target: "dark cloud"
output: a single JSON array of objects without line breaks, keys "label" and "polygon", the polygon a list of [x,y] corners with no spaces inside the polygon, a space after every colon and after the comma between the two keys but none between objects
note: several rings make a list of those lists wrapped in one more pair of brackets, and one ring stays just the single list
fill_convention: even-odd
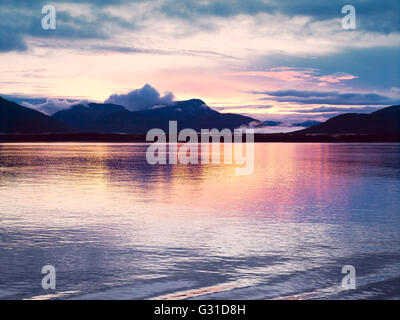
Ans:
[{"label": "dark cloud", "polygon": [[228,111],[233,111],[237,109],[251,109],[258,110],[269,109],[273,107],[273,105],[241,105],[237,106],[213,106],[212,108],[216,110],[223,111],[221,110]]},{"label": "dark cloud", "polygon": [[174,95],[170,92],[165,93],[162,97],[159,92],[153,87],[148,84],[146,84],[143,88],[134,90],[126,94],[114,94],[109,97],[104,103],[111,103],[121,105],[127,108],[128,110],[133,111],[144,109],[157,105],[167,105],[172,103],[174,99]]},{"label": "dark cloud", "polygon": [[[110,33],[105,23],[109,22],[117,27],[135,29],[135,24],[124,20],[123,18],[106,14],[101,9],[101,7],[112,4],[112,1],[71,1],[73,0],[58,1],[61,3],[85,3],[90,4],[90,12],[92,16],[89,18],[85,14],[79,15],[74,15],[69,12],[57,9],[57,0],[50,3],[56,7],[57,28],[54,30],[46,30],[42,29],[41,22],[43,15],[40,11],[44,5],[49,3],[46,1],[4,1],[0,2],[0,52],[13,51],[24,51],[28,49],[25,40],[27,37],[40,38],[47,38],[67,40],[86,39],[109,39]],[[121,3],[125,1],[118,1],[115,4]]]},{"label": "dark cloud", "polygon": [[174,16],[188,19],[198,15],[209,15],[214,16],[227,17],[242,14],[247,14],[252,15],[263,12],[272,12],[275,6],[273,2],[268,2],[257,0],[248,0],[244,1],[236,0],[218,0],[202,2],[203,1],[190,0],[186,1],[172,0],[166,0],[162,7],[162,12],[170,16]]},{"label": "dark cloud", "polygon": [[191,56],[212,57],[220,57],[233,59],[237,59],[236,57],[227,55],[213,51],[207,50],[169,50],[153,49],[133,47],[112,45],[93,45],[87,48],[95,51],[106,52],[110,51],[112,52],[131,53],[144,54],[167,55],[178,55]]},{"label": "dark cloud", "polygon": [[280,97],[299,97],[303,98],[318,97],[325,97],[332,96],[337,94],[337,92],[332,91],[328,92],[320,91],[309,91],[289,90],[279,90],[277,91],[268,91],[258,92],[256,93],[266,94],[271,96]]},{"label": "dark cloud", "polygon": [[[213,16],[224,18],[243,14],[254,15],[261,13],[280,14],[291,16],[303,15],[311,17],[313,21],[319,21],[342,17],[341,7],[349,2],[344,0],[329,1],[299,0],[295,1],[291,0],[212,0],[208,1],[188,0],[167,0],[163,1],[135,0],[56,0],[49,3],[57,7],[57,3],[88,4],[94,19],[88,19],[85,15],[73,16],[67,12],[57,11],[57,21],[63,26],[49,32],[41,29],[41,8],[49,2],[45,0],[32,1],[28,0],[1,0],[0,6],[0,51],[26,50],[25,37],[50,37],[66,39],[105,39],[112,36],[107,28],[111,25],[128,30],[133,30],[138,27],[139,21],[127,21],[123,18],[110,14],[103,10],[108,6],[146,2],[153,3],[152,11],[144,15],[147,19],[160,14],[172,18],[186,19],[193,26],[198,26],[202,28],[210,28],[210,23],[201,22],[199,18]],[[387,33],[400,31],[400,23],[399,18],[400,4],[399,0],[354,0],[350,3],[356,8],[357,16],[357,28],[361,30]]]},{"label": "dark cloud", "polygon": [[310,17],[315,21],[319,21],[333,19],[342,17],[341,10],[344,5],[352,4],[356,9],[357,21],[357,27],[364,30],[388,33],[400,30],[399,16],[400,4],[399,0],[384,0],[380,1],[368,0],[354,0],[350,3],[346,0],[323,1],[307,0],[273,0],[269,1],[259,0],[217,0],[204,2],[196,0],[166,0],[162,8],[163,13],[169,15],[193,20],[196,16],[211,16],[227,17],[242,14],[254,15],[260,13],[281,14],[291,16],[301,15]]},{"label": "dark cloud", "polygon": [[399,103],[400,98],[398,99],[394,99],[390,97],[374,93],[341,93],[337,91],[330,91],[288,90],[280,90],[276,91],[272,91],[252,92],[256,94],[268,95],[261,100],[271,100],[281,102],[288,102],[302,104],[315,104],[338,105],[390,105]]},{"label": "dark cloud", "polygon": [[42,6],[50,4],[50,5],[54,5],[58,3],[68,3],[83,4],[87,4],[95,6],[102,7],[113,5],[117,5],[125,3],[140,2],[144,2],[147,0],[55,0],[51,1],[47,0],[2,0],[1,3],[8,7],[19,8],[23,8],[28,9],[33,7],[31,6],[36,6],[41,8]]},{"label": "dark cloud", "polygon": [[27,48],[25,43],[21,35],[17,34],[13,34],[10,30],[3,29],[0,23],[0,52],[13,51],[25,51]]},{"label": "dark cloud", "polygon": [[370,113],[378,110],[382,108],[378,107],[351,107],[347,108],[337,107],[325,107],[323,106],[321,107],[309,109],[298,109],[294,110],[295,112],[300,113],[351,113]]}]

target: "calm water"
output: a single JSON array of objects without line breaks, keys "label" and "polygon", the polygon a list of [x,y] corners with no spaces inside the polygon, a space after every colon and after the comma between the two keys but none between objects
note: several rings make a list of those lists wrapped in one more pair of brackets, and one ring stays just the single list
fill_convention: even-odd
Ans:
[{"label": "calm water", "polygon": [[[156,298],[233,299],[317,298],[321,299],[400,298],[400,144],[255,144],[255,172],[249,176],[235,176],[235,165],[148,165],[145,158],[146,145],[142,144],[0,144],[0,299],[38,299],[59,298],[68,299],[152,299]],[[55,266],[57,273],[57,287],[55,291],[41,289],[41,267],[48,264]],[[345,265],[354,265],[357,277],[357,290],[343,290],[341,269]]]}]

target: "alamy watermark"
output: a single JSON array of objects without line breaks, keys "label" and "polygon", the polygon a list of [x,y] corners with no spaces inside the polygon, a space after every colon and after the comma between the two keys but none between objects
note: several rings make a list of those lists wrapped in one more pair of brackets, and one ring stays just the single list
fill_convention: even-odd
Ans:
[{"label": "alamy watermark", "polygon": [[[168,142],[167,135],[162,129],[151,129],[146,136],[146,141],[153,142],[148,148],[146,152],[146,158],[148,163],[152,165],[159,164],[175,164],[179,163],[184,165],[191,164],[210,164],[210,147],[211,145],[211,160],[212,164],[220,164],[222,155],[221,150],[221,138],[223,138],[223,160],[224,164],[235,164],[238,166],[235,170],[236,175],[248,175],[252,173],[254,169],[254,129],[245,129],[245,142],[243,143],[243,129],[235,129],[233,133],[230,129],[224,129],[220,131],[216,129],[202,129],[200,133],[188,128],[182,130],[178,133],[177,126],[177,121],[169,121]],[[212,141],[210,146],[210,139]]]},{"label": "alamy watermark", "polygon": [[45,15],[46,16],[42,17],[41,23],[42,27],[44,30],[48,30],[52,29],[52,30],[56,29],[56,10],[54,6],[50,5],[46,5],[42,7],[41,13]]},{"label": "alamy watermark", "polygon": [[46,290],[55,290],[56,288],[56,271],[54,266],[50,265],[44,265],[41,271],[42,274],[46,274],[45,275],[42,279],[41,284],[43,289]]},{"label": "alamy watermark", "polygon": [[356,289],[356,270],[354,266],[350,265],[345,265],[344,267],[343,265],[341,272],[342,274],[346,274],[347,275],[343,277],[341,284],[343,289],[346,290]]},{"label": "alamy watermark", "polygon": [[342,14],[346,14],[347,15],[342,18],[342,28],[346,30],[352,29],[351,30],[357,29],[356,28],[356,11],[354,6],[350,5],[345,5],[344,7],[343,5],[341,12]]}]

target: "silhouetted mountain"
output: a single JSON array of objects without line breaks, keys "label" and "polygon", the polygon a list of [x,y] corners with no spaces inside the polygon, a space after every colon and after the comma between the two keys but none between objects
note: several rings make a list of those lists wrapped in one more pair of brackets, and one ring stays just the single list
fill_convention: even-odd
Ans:
[{"label": "silhouetted mountain", "polygon": [[202,100],[196,99],[190,99],[192,100],[180,101],[174,103],[174,104],[166,106],[155,106],[149,109],[137,111],[136,113],[145,116],[150,116],[155,117],[159,119],[170,120],[182,121],[200,115],[206,115],[204,114],[214,115],[219,114],[218,112],[213,110],[206,105]]},{"label": "silhouetted mountain", "polygon": [[303,127],[308,128],[322,123],[323,122],[312,120],[307,120],[307,121],[296,123],[294,123],[290,126],[295,127]]},{"label": "silhouetted mountain", "polygon": [[35,110],[21,106],[16,103],[7,100],[0,97],[0,133],[60,133],[69,131],[66,125],[51,117],[43,114]]},{"label": "silhouetted mountain", "polygon": [[79,104],[73,106],[69,109],[60,111],[55,113],[52,117],[62,122],[72,128],[79,131],[96,131],[97,127],[97,122],[113,113],[118,112],[129,112],[122,106],[111,104],[105,104],[89,103],[87,106]]},{"label": "silhouetted mountain", "polygon": [[381,109],[370,114],[361,114],[353,113],[343,114],[332,118],[323,123],[319,124],[315,126],[298,131],[295,133],[318,134],[400,134],[400,105],[397,105]]},{"label": "silhouetted mountain", "polygon": [[52,116],[78,131],[87,132],[99,132],[110,133],[114,132],[127,133],[144,133],[153,128],[159,128],[168,131],[169,121],[177,121],[179,130],[185,128],[191,128],[196,130],[217,128],[218,129],[228,128],[233,129],[254,121],[259,122],[252,118],[234,114],[223,114],[213,110],[206,105],[202,100],[192,99],[193,100],[180,101],[168,106],[155,106],[149,109],[132,112],[121,106],[109,104],[89,104],[88,106],[78,105],[74,106],[67,110],[58,112]]},{"label": "silhouetted mountain", "polygon": [[262,124],[264,126],[278,126],[282,124],[282,122],[278,121],[263,121]]}]

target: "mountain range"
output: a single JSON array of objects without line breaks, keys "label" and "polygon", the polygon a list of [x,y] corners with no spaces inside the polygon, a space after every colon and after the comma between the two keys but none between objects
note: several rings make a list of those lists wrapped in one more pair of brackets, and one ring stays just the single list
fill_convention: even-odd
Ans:
[{"label": "mountain range", "polygon": [[381,134],[391,135],[396,134],[400,134],[400,105],[394,106],[384,108],[369,114],[362,114],[352,113],[342,114],[327,120],[323,123],[298,131],[296,133],[305,134]]},{"label": "mountain range", "polygon": [[[175,102],[171,105],[154,106],[147,109],[133,112],[120,105],[112,104],[90,103],[86,105],[80,104],[74,105],[68,109],[57,112],[51,116],[46,115],[40,112],[20,105],[0,97],[0,133],[22,134],[57,133],[116,133],[145,134],[149,129],[158,128],[168,132],[169,121],[178,121],[178,130],[185,128],[191,128],[197,130],[215,128],[219,130],[227,128],[232,130],[242,126],[251,126],[256,128],[262,126],[278,126],[280,122],[267,121],[261,122],[253,118],[236,114],[220,113],[207,106],[202,100],[196,99]],[[400,135],[400,106],[391,106],[374,112],[370,114],[363,114],[351,113],[339,115],[321,123],[314,121],[306,121],[292,125],[308,127],[293,133],[298,135],[333,134],[348,134],[371,135],[375,134]]]},{"label": "mountain range", "polygon": [[295,127],[302,127],[306,128],[311,127],[322,123],[319,121],[311,120],[307,120],[303,122],[294,123],[290,126]]},{"label": "mountain range", "polygon": [[168,131],[169,121],[178,121],[178,130],[185,128],[191,128],[197,131],[201,129],[222,129],[227,128],[232,130],[242,126],[248,126],[251,122],[259,123],[257,119],[236,114],[220,113],[207,106],[202,100],[196,99],[175,102],[171,105],[161,106],[154,106],[148,109],[133,112],[120,105],[110,104],[90,103],[86,105],[78,104],[73,106],[68,109],[57,112],[50,117],[32,109],[21,106],[13,102],[0,98],[0,133],[45,133],[78,132],[119,133],[144,134],[150,129],[159,128]]},{"label": "mountain range", "polygon": [[90,103],[87,106],[79,105],[74,106],[67,110],[60,111],[54,114],[53,118],[65,124],[69,127],[76,131],[87,132],[118,133],[144,133],[153,128],[159,128],[165,131],[168,131],[169,121],[178,121],[178,130],[186,128],[191,128],[196,130],[217,128],[222,129],[227,128],[232,129],[248,125],[252,122],[258,122],[258,120],[237,114],[221,113],[213,110],[205,104],[202,100],[195,99],[184,101],[179,101],[167,106],[154,106],[148,109],[132,112],[119,105]]}]

